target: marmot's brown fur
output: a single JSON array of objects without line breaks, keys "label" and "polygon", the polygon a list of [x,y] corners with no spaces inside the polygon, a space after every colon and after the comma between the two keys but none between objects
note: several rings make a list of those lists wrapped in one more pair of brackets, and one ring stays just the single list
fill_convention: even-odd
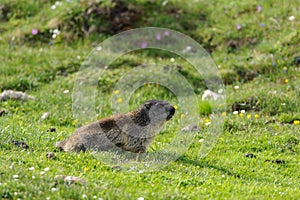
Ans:
[{"label": "marmot's brown fur", "polygon": [[166,101],[158,100],[149,100],[142,104],[139,108],[128,113],[105,118],[81,127],[74,132],[70,137],[63,141],[55,143],[57,147],[65,151],[74,151],[76,152],[88,150],[97,151],[105,151],[114,149],[118,147],[124,150],[136,153],[142,153],[146,152],[148,146],[155,136],[163,128],[166,121],[172,118],[175,112],[175,108]]}]

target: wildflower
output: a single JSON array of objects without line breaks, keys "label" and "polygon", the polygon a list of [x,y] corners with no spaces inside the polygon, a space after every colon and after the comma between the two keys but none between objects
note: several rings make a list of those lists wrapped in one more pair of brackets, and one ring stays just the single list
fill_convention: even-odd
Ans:
[{"label": "wildflower", "polygon": [[244,113],[240,113],[239,116],[242,117],[244,116]]},{"label": "wildflower", "polygon": [[69,93],[69,90],[64,90],[63,93],[65,94]]},{"label": "wildflower", "polygon": [[290,81],[287,79],[286,78],[284,82],[287,83]]},{"label": "wildflower", "polygon": [[256,119],[260,117],[258,116],[260,115],[256,114],[254,116]]},{"label": "wildflower", "polygon": [[161,35],[159,34],[156,35],[156,40],[161,40]]},{"label": "wildflower", "polygon": [[294,16],[290,16],[289,19],[291,21],[295,20],[295,17]]},{"label": "wildflower", "polygon": [[226,112],[222,112],[222,116],[226,116]]},{"label": "wildflower", "polygon": [[261,12],[262,8],[259,4],[256,8],[257,13],[258,12]]},{"label": "wildflower", "polygon": [[251,114],[247,114],[246,118],[247,117],[249,120],[251,118]]},{"label": "wildflower", "polygon": [[84,170],[84,171],[86,174],[89,170],[89,168],[85,167]]},{"label": "wildflower", "polygon": [[28,168],[28,170],[32,171],[36,168],[33,167],[29,167],[31,168]]},{"label": "wildflower", "polygon": [[238,90],[239,88],[239,86],[237,85],[233,87],[235,88],[234,89]]},{"label": "wildflower", "polygon": [[199,140],[200,143],[204,142],[204,139],[203,138]]},{"label": "wildflower", "polygon": [[19,177],[19,175],[13,175],[14,180],[15,179],[18,179]]},{"label": "wildflower", "polygon": [[120,92],[119,90],[116,90],[112,93],[117,94],[121,93]]},{"label": "wildflower", "polygon": [[144,200],[144,197],[140,197],[136,200]]},{"label": "wildflower", "polygon": [[49,167],[46,167],[44,170],[45,172],[48,171],[49,171]]},{"label": "wildflower", "polygon": [[147,48],[148,45],[147,42],[143,42],[142,41],[141,48]]},{"label": "wildflower", "polygon": [[40,174],[40,175],[44,175],[45,173],[45,171],[41,171]]},{"label": "wildflower", "polygon": [[170,34],[170,32],[169,31],[165,31],[164,34],[165,36],[169,36]]},{"label": "wildflower", "polygon": [[53,32],[54,34],[59,35],[60,33],[59,29],[54,29]]},{"label": "wildflower", "polygon": [[122,98],[118,98],[117,101],[118,103],[122,103]]},{"label": "wildflower", "polygon": [[35,179],[35,176],[32,176],[32,179]]},{"label": "wildflower", "polygon": [[82,198],[87,198],[87,196],[88,195],[84,194],[83,193]]},{"label": "wildflower", "polygon": [[284,67],[283,68],[283,72],[286,73],[288,68],[286,66]]},{"label": "wildflower", "polygon": [[31,34],[33,35],[37,35],[38,34],[38,30],[36,29],[32,29]]},{"label": "wildflower", "polygon": [[170,61],[173,62],[176,60],[173,58],[171,58]]},{"label": "wildflower", "polygon": [[265,26],[265,23],[260,23],[260,26],[263,27]]},{"label": "wildflower", "polygon": [[205,120],[205,123],[211,122],[210,121],[207,117]]},{"label": "wildflower", "polygon": [[245,113],[245,110],[241,110],[240,113]]},{"label": "wildflower", "polygon": [[238,113],[238,111],[234,111],[233,114],[233,115],[237,115]]},{"label": "wildflower", "polygon": [[206,121],[205,125],[207,126],[211,124],[211,122],[210,121]]},{"label": "wildflower", "polygon": [[51,191],[57,191],[59,189],[55,188],[51,188]]},{"label": "wildflower", "polygon": [[242,26],[238,24],[236,27],[239,31],[242,27]]},{"label": "wildflower", "polygon": [[178,106],[176,105],[174,105],[175,110],[179,109],[178,108]]},{"label": "wildflower", "polygon": [[293,124],[295,125],[299,125],[300,121],[298,120],[294,120]]},{"label": "wildflower", "polygon": [[101,51],[102,49],[101,45],[100,47],[99,45],[96,49],[97,51]]}]

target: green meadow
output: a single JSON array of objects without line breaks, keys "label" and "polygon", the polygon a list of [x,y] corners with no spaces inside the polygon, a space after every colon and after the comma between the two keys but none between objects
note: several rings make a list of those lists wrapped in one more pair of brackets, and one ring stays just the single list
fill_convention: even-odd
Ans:
[{"label": "green meadow", "polygon": [[[23,101],[10,99],[0,101],[0,199],[7,199],[210,199],[300,199],[300,39],[300,2],[295,0],[253,1],[222,0],[208,1],[198,0],[188,1],[166,0],[162,1],[140,0],[133,1],[83,0],[45,1],[1,0],[0,8],[0,92],[7,90],[23,91],[35,99]],[[197,117],[186,121],[198,126],[185,150],[165,164],[151,168],[143,168],[141,162],[133,160],[108,163],[89,152],[74,153],[62,152],[55,148],[55,143],[69,137],[79,126],[115,113],[114,106],[124,103],[124,98],[118,97],[129,91],[116,89],[116,84],[127,73],[139,67],[148,69],[151,62],[181,75],[191,87],[197,101],[191,105],[181,103],[176,95],[165,86],[154,83],[147,83],[136,89],[129,97],[127,110],[134,110],[145,101],[151,99],[163,99],[176,106],[176,113],[157,136],[149,148],[148,153],[153,154],[169,147],[178,131],[182,129],[181,122],[188,118],[188,113],[183,112],[186,107],[193,107]],[[100,43],[120,32],[141,27],[156,27],[172,29],[191,37],[208,52],[223,82],[226,96],[222,105],[216,105],[207,100],[202,101],[202,96],[207,87],[206,77],[202,77],[188,61],[172,52],[146,48],[130,52],[113,61],[101,74],[82,74],[82,65]],[[89,77],[94,76],[93,87],[96,95],[93,113],[87,112],[85,120],[74,116],[74,95],[76,81],[84,76]],[[69,183],[55,177],[59,175],[81,177],[85,182]],[[209,142],[213,127],[218,127],[218,134]],[[207,155],[201,155],[204,144],[210,150]],[[217,124],[213,119],[217,114],[220,118]],[[56,157],[46,156],[52,151]],[[179,82],[174,78],[173,83]]]}]

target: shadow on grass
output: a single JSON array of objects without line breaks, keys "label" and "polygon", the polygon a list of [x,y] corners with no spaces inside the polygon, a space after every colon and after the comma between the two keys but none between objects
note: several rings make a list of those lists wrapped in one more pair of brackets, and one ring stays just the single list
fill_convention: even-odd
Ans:
[{"label": "shadow on grass", "polygon": [[[187,165],[191,165],[198,166],[202,168],[208,168],[216,170],[220,172],[221,173],[229,175],[227,176],[232,176],[235,178],[241,179],[244,180],[261,182],[270,184],[274,182],[274,181],[270,179],[272,178],[264,177],[260,174],[255,173],[256,176],[260,176],[258,177],[251,176],[251,174],[249,174],[234,172],[233,171],[221,166],[214,165],[204,160],[192,160],[183,156],[182,156],[175,162],[182,163]],[[282,183],[278,183],[276,184],[283,186],[281,185],[285,183],[280,182]]]}]

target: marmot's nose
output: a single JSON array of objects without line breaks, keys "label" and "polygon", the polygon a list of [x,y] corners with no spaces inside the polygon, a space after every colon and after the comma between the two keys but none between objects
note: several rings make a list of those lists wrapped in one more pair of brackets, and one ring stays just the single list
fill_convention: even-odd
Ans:
[{"label": "marmot's nose", "polygon": [[171,119],[175,113],[175,108],[173,106],[169,106],[168,108],[167,106],[167,109],[169,113],[167,117],[167,120]]}]

